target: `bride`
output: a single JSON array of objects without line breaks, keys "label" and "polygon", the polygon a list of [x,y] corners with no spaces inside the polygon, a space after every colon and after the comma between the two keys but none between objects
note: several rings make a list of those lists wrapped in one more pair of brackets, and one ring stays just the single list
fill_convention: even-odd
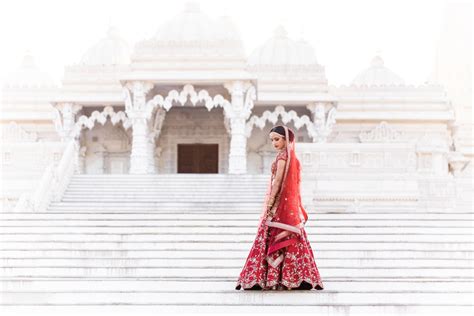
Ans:
[{"label": "bride", "polygon": [[301,289],[310,290],[314,288],[321,291],[324,287],[304,228],[308,217],[306,212],[301,202],[300,189],[300,163],[295,154],[295,139],[294,132],[287,127],[279,125],[271,129],[269,136],[273,145],[278,152],[271,168],[272,173],[259,223],[256,237],[237,282],[236,289],[265,290]]}]

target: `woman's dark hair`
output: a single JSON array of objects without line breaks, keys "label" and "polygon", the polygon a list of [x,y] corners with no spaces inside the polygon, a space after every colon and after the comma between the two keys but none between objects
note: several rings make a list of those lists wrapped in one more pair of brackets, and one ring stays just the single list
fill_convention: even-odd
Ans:
[{"label": "woman's dark hair", "polygon": [[[269,133],[274,132],[280,134],[284,139],[285,137],[285,130],[283,126],[279,125],[272,128]],[[294,138],[294,135],[292,131],[288,127],[289,141],[292,142]]]}]

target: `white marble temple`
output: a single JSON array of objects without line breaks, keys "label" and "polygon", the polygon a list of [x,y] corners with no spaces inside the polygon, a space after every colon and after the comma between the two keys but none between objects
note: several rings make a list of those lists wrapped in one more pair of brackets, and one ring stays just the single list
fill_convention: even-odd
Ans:
[{"label": "white marble temple", "polygon": [[[212,17],[191,2],[178,14],[164,22],[152,37],[138,42],[133,49],[121,36],[118,28],[112,27],[88,49],[78,63],[66,66],[61,86],[55,86],[50,77],[35,64],[33,56],[26,54],[23,64],[9,78],[3,89],[1,130],[2,136],[1,163],[3,175],[2,206],[11,209],[22,193],[31,194],[48,164],[60,162],[58,150],[72,141],[77,149],[70,162],[77,174],[146,174],[177,173],[179,168],[179,146],[187,144],[216,144],[218,149],[212,161],[218,173],[241,174],[267,174],[274,154],[267,138],[268,129],[277,124],[286,124],[296,132],[299,153],[304,164],[305,198],[308,202],[331,198],[353,203],[355,199],[376,199],[372,193],[391,200],[408,196],[424,207],[435,206],[456,207],[456,192],[472,192],[467,186],[472,175],[472,107],[469,89],[459,80],[453,83],[448,64],[455,70],[463,69],[463,80],[469,79],[460,60],[452,60],[443,43],[456,45],[455,40],[442,33],[437,62],[428,82],[415,86],[407,83],[377,54],[368,65],[363,65],[349,86],[335,86],[330,84],[312,46],[304,40],[291,38],[281,25],[271,35],[247,57],[244,52],[238,29],[229,17]],[[376,193],[378,180],[387,181],[383,193]],[[452,17],[446,25],[452,28]]]}]

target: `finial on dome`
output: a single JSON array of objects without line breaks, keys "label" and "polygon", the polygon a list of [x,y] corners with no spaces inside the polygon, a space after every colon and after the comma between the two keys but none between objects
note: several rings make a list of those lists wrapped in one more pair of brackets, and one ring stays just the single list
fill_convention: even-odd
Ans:
[{"label": "finial on dome", "polygon": [[377,54],[372,60],[371,62],[371,66],[374,67],[382,67],[384,66],[384,62],[381,56],[379,55],[381,54]]},{"label": "finial on dome", "polygon": [[370,66],[359,73],[352,81],[352,85],[359,86],[365,85],[366,86],[396,86],[405,85],[404,80],[398,75],[386,67],[382,58],[380,55],[380,51],[378,51],[376,56],[372,60]]},{"label": "finial on dome", "polygon": [[300,35],[300,40],[304,40],[304,39],[306,36],[306,24],[303,20],[303,22],[301,22],[300,28],[300,32],[299,37]]},{"label": "finial on dome", "polygon": [[119,32],[118,28],[113,26],[109,26],[109,28],[107,32],[107,37],[112,38],[119,38],[120,36],[119,37]]},{"label": "finial on dome", "polygon": [[190,2],[186,2],[184,11],[187,12],[200,12],[200,8],[199,3],[192,1],[188,1]]},{"label": "finial on dome", "polygon": [[280,25],[275,29],[274,34],[274,36],[278,38],[286,38],[287,36],[287,32],[285,28],[281,25]]},{"label": "finial on dome", "polygon": [[22,67],[27,68],[32,68],[36,67],[36,64],[33,55],[32,55],[30,50],[27,50],[23,58],[22,63]]}]

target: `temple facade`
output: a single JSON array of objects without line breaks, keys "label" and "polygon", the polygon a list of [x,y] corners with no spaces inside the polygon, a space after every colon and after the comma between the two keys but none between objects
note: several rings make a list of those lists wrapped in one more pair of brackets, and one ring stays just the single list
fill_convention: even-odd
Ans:
[{"label": "temple facade", "polygon": [[[395,201],[425,206],[458,207],[460,196],[470,189],[464,185],[472,174],[472,105],[468,90],[453,96],[442,82],[450,73],[438,71],[419,86],[408,84],[385,64],[382,56],[376,54],[368,65],[363,65],[349,85],[332,86],[326,78],[325,67],[318,62],[314,49],[307,41],[290,37],[280,25],[263,44],[246,57],[237,27],[228,17],[211,18],[193,2],[159,28],[154,37],[138,42],[133,49],[120,35],[118,29],[111,27],[102,39],[87,50],[77,64],[66,66],[60,87],[36,65],[33,56],[27,54],[20,68],[10,76],[2,91],[2,161],[3,179],[2,206],[13,209],[23,194],[32,194],[47,171],[67,164],[65,156],[71,162],[75,174],[175,174],[179,173],[268,174],[275,154],[268,137],[270,127],[283,123],[295,131],[298,155],[302,163],[305,196],[308,201],[335,203],[342,201],[355,208],[364,201]],[[442,53],[436,62],[442,63]]]}]

